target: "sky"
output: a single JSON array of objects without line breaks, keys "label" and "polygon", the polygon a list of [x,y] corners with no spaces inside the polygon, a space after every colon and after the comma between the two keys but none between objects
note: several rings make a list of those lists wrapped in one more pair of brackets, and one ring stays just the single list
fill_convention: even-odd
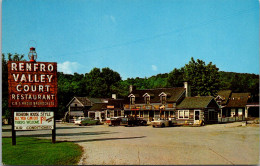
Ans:
[{"label": "sky", "polygon": [[2,0],[2,53],[13,53],[24,54],[27,60],[30,46],[35,47],[38,55],[37,62],[58,62],[58,71],[70,74],[76,72],[82,74],[90,72],[94,67],[101,68],[108,67],[120,74],[123,79],[139,77],[143,78],[162,73],[168,73],[175,68],[180,68],[188,64],[191,58],[203,60],[207,63],[212,62],[222,71],[259,74],[259,0],[254,0],[21,0]]}]

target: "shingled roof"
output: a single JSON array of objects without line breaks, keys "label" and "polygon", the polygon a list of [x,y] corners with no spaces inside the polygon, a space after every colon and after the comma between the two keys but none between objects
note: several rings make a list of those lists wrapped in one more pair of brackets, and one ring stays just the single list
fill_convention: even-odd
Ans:
[{"label": "shingled roof", "polygon": [[178,104],[176,108],[179,109],[202,109],[208,107],[208,105],[212,102],[210,101],[214,100],[214,97],[210,96],[200,96],[196,97],[188,97],[184,98],[184,99],[179,105]]},{"label": "shingled roof", "polygon": [[229,99],[232,92],[231,90],[220,90],[217,95],[222,99],[222,102],[219,104],[223,105],[226,105]]},{"label": "shingled roof", "polygon": [[251,93],[232,93],[231,97],[226,107],[232,108],[236,108],[245,107],[248,101],[250,94]]},{"label": "shingled roof", "polygon": [[69,106],[71,102],[72,102],[76,99],[77,100],[82,104],[85,106],[91,106],[90,103],[91,102],[92,104],[97,103],[107,103],[105,102],[109,100],[108,99],[100,98],[83,97],[78,97],[76,96],[66,105]]},{"label": "shingled roof", "polygon": [[185,93],[185,88],[181,87],[177,87],[175,88],[162,88],[154,89],[136,90],[132,91],[131,94],[133,94],[135,97],[135,102],[136,104],[140,104],[145,103],[145,101],[143,95],[147,93],[148,94],[150,95],[150,103],[160,103],[161,101],[159,94],[160,95],[163,91],[166,95],[167,93],[167,102],[177,102],[179,98],[180,98],[183,93]]},{"label": "shingled roof", "polygon": [[94,103],[92,107],[88,110],[91,111],[101,111],[107,109],[107,106],[114,106],[113,110],[114,109],[121,109],[119,110],[123,109],[123,104],[125,104],[128,102],[124,99],[109,99],[107,103]]},{"label": "shingled roof", "polygon": [[105,110],[107,108],[107,104],[105,103],[97,103],[93,105],[89,110],[90,111],[98,111]]}]

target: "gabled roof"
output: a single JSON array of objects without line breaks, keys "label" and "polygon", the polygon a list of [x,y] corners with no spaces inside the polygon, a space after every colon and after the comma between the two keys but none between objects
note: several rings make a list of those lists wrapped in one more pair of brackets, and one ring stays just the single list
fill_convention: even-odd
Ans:
[{"label": "gabled roof", "polygon": [[123,105],[127,103],[128,102],[124,99],[108,99],[108,102],[106,103],[94,103],[92,107],[88,110],[91,111],[99,111],[106,110],[107,108],[107,106],[114,106],[113,110],[114,109],[123,109]]},{"label": "gabled roof", "polygon": [[74,96],[76,97],[73,97],[71,101],[67,104],[67,108],[74,100],[78,100],[83,106],[91,106],[87,104],[90,102],[89,101],[93,104],[96,103],[104,103],[109,99],[99,98],[84,97],[80,97]]},{"label": "gabled roof", "polygon": [[[179,109],[200,109],[207,108],[209,104],[210,104],[212,100],[214,100],[214,97],[210,96],[199,96],[197,97],[185,97],[183,101],[178,105],[177,106],[176,108]],[[215,102],[218,107],[219,107],[217,103],[214,101]]]},{"label": "gabled roof", "polygon": [[145,101],[143,95],[147,93],[148,94],[150,95],[150,102],[153,103],[160,103],[161,101],[160,97],[159,95],[163,92],[167,94],[167,102],[177,102],[178,100],[185,91],[185,88],[181,87],[177,87],[175,88],[162,88],[154,89],[136,90],[132,91],[132,93],[135,97],[135,103],[138,104],[145,103]]},{"label": "gabled roof", "polygon": [[89,110],[90,111],[101,111],[106,109],[107,108],[107,104],[105,103],[97,103],[93,105]]},{"label": "gabled roof", "polygon": [[108,100],[107,99],[101,98],[92,98],[88,97],[89,100],[93,103],[106,103],[104,102]]},{"label": "gabled roof", "polygon": [[218,95],[217,93],[218,96],[215,98],[220,97],[222,99],[222,103],[221,101],[220,105],[226,105],[229,99],[232,92],[231,90],[222,90],[218,91]]},{"label": "gabled roof", "polygon": [[236,108],[245,107],[248,101],[250,94],[251,93],[232,93],[231,97],[226,107],[232,108]]}]

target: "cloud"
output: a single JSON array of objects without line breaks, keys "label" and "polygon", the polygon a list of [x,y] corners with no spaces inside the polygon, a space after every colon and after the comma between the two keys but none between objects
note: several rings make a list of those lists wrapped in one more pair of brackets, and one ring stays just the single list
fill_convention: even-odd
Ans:
[{"label": "cloud", "polygon": [[65,73],[66,74],[72,74],[77,71],[79,66],[80,66],[80,64],[76,62],[75,62],[66,61],[62,63],[58,63],[58,71],[61,72]]},{"label": "cloud", "polygon": [[157,66],[155,65],[153,65],[151,66],[153,71],[157,71]]},{"label": "cloud", "polygon": [[115,22],[116,24],[116,20],[114,16],[112,15],[110,15],[110,18],[114,24]]},{"label": "cloud", "polygon": [[104,19],[109,22],[113,22],[111,23],[116,24],[116,18],[112,15],[104,15]]}]

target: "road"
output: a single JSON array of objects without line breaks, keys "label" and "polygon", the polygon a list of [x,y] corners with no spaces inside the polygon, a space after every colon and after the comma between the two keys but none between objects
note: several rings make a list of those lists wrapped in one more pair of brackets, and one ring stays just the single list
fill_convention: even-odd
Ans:
[{"label": "road", "polygon": [[[222,164],[227,165],[258,165],[259,161],[259,125],[242,127],[240,122],[234,123],[209,125],[201,127],[180,127],[152,128],[151,126],[129,127],[115,126],[117,127],[109,127],[104,125],[92,126],[77,126],[73,124],[57,124],[57,141],[71,141],[76,143],[83,147],[84,153],[78,165],[98,165],[102,164],[113,165],[142,165],[146,164],[153,165],[188,165],[192,164],[209,165],[213,164],[218,165]],[[18,131],[16,136],[32,136],[42,138],[51,139],[51,130],[43,131]],[[3,126],[2,137],[11,137],[11,126]]]}]

